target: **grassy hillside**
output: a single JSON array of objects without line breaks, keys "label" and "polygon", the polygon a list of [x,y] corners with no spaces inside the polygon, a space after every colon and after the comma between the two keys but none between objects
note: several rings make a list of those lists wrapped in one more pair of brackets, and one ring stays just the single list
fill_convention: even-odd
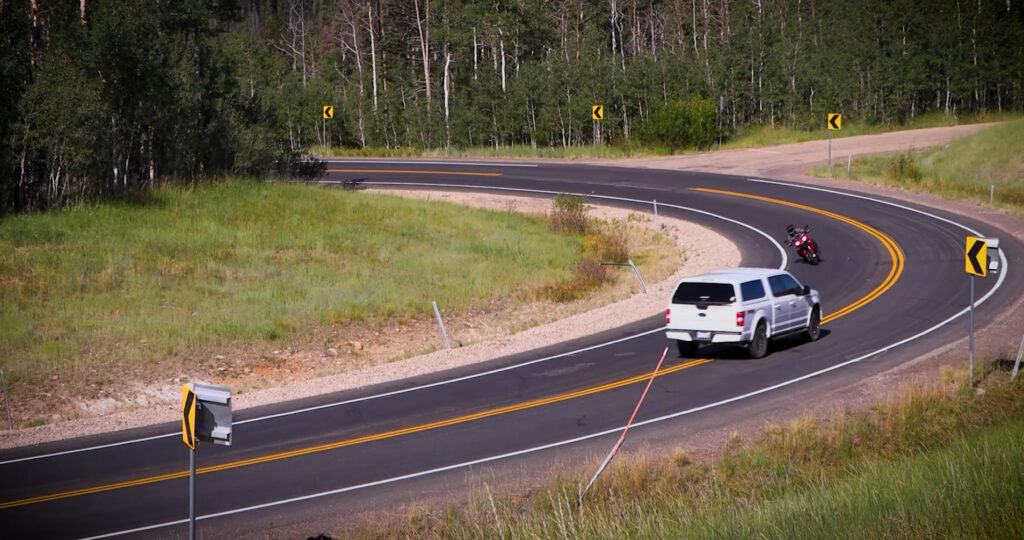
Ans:
[{"label": "grassy hillside", "polygon": [[969,391],[963,381],[907,393],[905,397],[867,412],[853,413],[831,423],[808,418],[767,429],[760,438],[748,442],[735,437],[713,463],[695,463],[681,450],[670,456],[620,456],[579,507],[576,502],[582,476],[553,481],[549,487],[526,497],[494,498],[489,491],[475,495],[466,507],[450,507],[442,513],[413,510],[407,520],[388,527],[343,532],[336,537],[537,538],[932,538],[1021,538],[1024,532],[1019,503],[1024,493],[1024,446],[1024,378],[1010,384],[1005,372],[992,373],[982,394]]},{"label": "grassy hillside", "polygon": [[[391,196],[287,184],[225,181],[191,188],[162,188],[148,201],[136,204],[102,203],[46,214],[11,216],[0,221],[0,360],[18,404],[45,394],[95,396],[116,381],[155,374],[201,374],[206,360],[220,354],[258,359],[264,350],[298,347],[323,351],[322,341],[347,324],[375,329],[387,322],[393,329],[415,319],[433,319],[432,300],[447,314],[486,309],[504,309],[553,294],[570,299],[601,283],[579,279],[580,258],[603,256],[594,249],[628,250],[630,239],[552,232],[546,216],[468,208],[448,203],[409,200]],[[650,253],[632,253],[638,265],[652,260]],[[675,249],[667,236],[659,235],[662,248]]]},{"label": "grassy hillside", "polygon": [[[911,149],[897,154],[856,158],[852,161],[851,170],[847,173],[845,164],[833,164],[832,176],[903,188],[913,191],[933,193],[949,199],[967,199],[988,203],[992,193],[994,204],[1005,207],[1019,214],[1024,214],[1024,120],[1017,119],[983,131],[975,135],[952,141],[945,147],[922,150]],[[810,175],[827,176],[827,167],[819,166],[811,169]]]}]

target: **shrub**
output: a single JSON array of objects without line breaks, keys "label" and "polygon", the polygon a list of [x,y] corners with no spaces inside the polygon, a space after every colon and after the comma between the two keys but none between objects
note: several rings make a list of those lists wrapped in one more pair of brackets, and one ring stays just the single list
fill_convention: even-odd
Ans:
[{"label": "shrub", "polygon": [[905,180],[916,181],[920,180],[922,176],[919,165],[914,155],[909,151],[895,155],[888,160],[885,172],[886,178],[891,181],[898,182]]},{"label": "shrub", "polygon": [[645,143],[656,145],[666,145],[672,149],[687,148],[707,148],[719,137],[718,120],[718,112],[715,104],[712,100],[704,98],[691,98],[686,100],[679,100],[667,103],[651,114],[649,119],[638,128],[637,137]]},{"label": "shrub", "polygon": [[584,197],[571,195],[563,193],[555,197],[550,217],[552,230],[556,232],[567,232],[583,234],[587,232],[589,223],[586,214],[586,201]]},{"label": "shrub", "polygon": [[573,277],[570,281],[545,288],[544,295],[556,302],[568,302],[586,297],[589,292],[601,286],[609,280],[606,266],[592,259],[581,259],[573,269]]},{"label": "shrub", "polygon": [[602,262],[607,263],[625,264],[630,257],[629,244],[629,228],[617,222],[610,227],[585,238],[584,251]]}]

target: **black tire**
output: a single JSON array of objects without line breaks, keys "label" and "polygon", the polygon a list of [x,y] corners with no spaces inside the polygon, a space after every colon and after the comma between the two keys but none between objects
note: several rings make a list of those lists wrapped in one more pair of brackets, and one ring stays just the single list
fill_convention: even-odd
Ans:
[{"label": "black tire", "polygon": [[805,333],[805,339],[809,342],[817,341],[820,337],[820,311],[816,306],[811,313],[809,323]]},{"label": "black tire", "polygon": [[758,323],[751,341],[748,346],[748,356],[753,359],[758,359],[763,357],[767,354],[768,342],[766,326],[763,320]]},{"label": "black tire", "polygon": [[692,341],[677,340],[677,345],[680,357],[689,358],[697,357],[697,352],[699,347],[699,343]]}]

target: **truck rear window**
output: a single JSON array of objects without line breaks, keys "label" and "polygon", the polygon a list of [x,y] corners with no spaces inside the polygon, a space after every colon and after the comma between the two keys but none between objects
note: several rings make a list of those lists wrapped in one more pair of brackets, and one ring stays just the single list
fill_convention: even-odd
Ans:
[{"label": "truck rear window", "polygon": [[672,298],[672,303],[677,304],[728,304],[736,301],[736,295],[734,287],[730,284],[714,283],[684,282],[679,285]]}]

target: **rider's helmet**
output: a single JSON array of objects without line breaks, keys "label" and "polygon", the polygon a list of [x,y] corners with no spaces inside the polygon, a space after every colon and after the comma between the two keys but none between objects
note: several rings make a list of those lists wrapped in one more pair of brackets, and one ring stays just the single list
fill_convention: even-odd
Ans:
[{"label": "rider's helmet", "polygon": [[787,235],[792,236],[795,234],[795,230],[794,226],[792,224],[788,225],[786,229]]}]

